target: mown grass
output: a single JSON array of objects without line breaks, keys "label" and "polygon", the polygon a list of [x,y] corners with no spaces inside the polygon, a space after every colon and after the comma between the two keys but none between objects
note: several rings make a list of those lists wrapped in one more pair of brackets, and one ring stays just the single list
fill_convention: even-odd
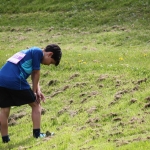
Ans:
[{"label": "mown grass", "polygon": [[149,95],[149,79],[150,75],[149,70],[149,64],[150,54],[149,50],[150,46],[149,36],[150,32],[149,23],[149,1],[145,0],[140,1],[130,0],[125,1],[121,0],[117,1],[91,1],[85,0],[81,2],[71,1],[40,1],[36,0],[32,1],[11,1],[2,1],[0,7],[0,66],[14,53],[22,49],[33,46],[38,46],[43,48],[50,43],[55,43],[59,44],[63,51],[63,57],[60,66],[56,67],[52,66],[48,67],[42,65],[41,76],[41,86],[46,98],[46,103],[42,105],[46,112],[42,117],[42,131],[52,131],[56,133],[55,137],[48,139],[40,139],[36,140],[32,138],[32,124],[30,114],[31,110],[28,106],[14,107],[12,109],[11,114],[17,114],[25,112],[25,116],[19,119],[15,119],[15,125],[10,126],[9,130],[11,141],[8,145],[0,143],[0,149],[20,149],[47,150],[51,149],[62,150],[84,150],[82,149],[103,150],[148,149],[149,145],[149,133],[150,129],[148,99]]}]

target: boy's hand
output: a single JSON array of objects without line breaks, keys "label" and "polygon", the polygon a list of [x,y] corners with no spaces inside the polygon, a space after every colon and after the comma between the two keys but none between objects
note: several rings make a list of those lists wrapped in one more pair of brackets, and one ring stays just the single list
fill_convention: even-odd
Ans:
[{"label": "boy's hand", "polygon": [[45,102],[45,98],[44,94],[40,91],[38,91],[37,94],[37,99],[36,99],[38,103],[42,102],[40,101]]}]

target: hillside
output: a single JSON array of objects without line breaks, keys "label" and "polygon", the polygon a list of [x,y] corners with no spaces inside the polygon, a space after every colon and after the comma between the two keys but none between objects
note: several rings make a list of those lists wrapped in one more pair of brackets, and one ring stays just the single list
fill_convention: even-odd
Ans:
[{"label": "hillside", "polygon": [[150,109],[150,80],[150,67],[149,63],[150,57],[150,26],[150,2],[147,0],[100,0],[102,1],[92,0],[73,1],[65,0],[42,0],[22,0],[18,1],[12,0],[7,1],[1,0],[0,11],[0,67],[14,53],[20,50],[35,46],[43,48],[50,43],[55,43],[59,44],[63,52],[63,59],[58,67],[51,66],[47,67],[42,65],[40,82],[42,90],[46,97],[46,103],[41,104],[43,108],[42,115],[42,132],[46,131],[55,132],[55,136],[36,140],[32,138],[32,124],[30,115],[31,111],[27,105],[19,107],[12,107],[9,122],[9,129],[11,140],[10,144],[4,144],[0,143],[0,149],[5,150],[10,149],[17,150],[15,149],[23,150],[27,149],[36,150],[47,150],[51,149],[58,150],[128,150],[126,149],[138,150],[149,149],[150,129],[150,123],[149,119]]},{"label": "hillside", "polygon": [[133,28],[140,28],[143,26],[149,28],[148,22],[150,22],[149,1],[147,0],[138,1],[134,0],[129,0],[125,1],[119,0],[107,0],[109,1],[102,0],[100,1],[92,0],[72,1],[66,1],[62,0],[60,1],[56,0],[48,1],[35,0],[31,1],[28,0],[24,1],[23,0],[17,1],[11,0],[7,1],[3,0],[1,1],[0,10],[1,15],[0,20],[0,26],[9,26],[14,27],[18,25],[21,26],[39,27],[41,28],[46,27],[50,27],[52,26],[58,28],[85,28],[85,30],[90,28],[102,29],[100,28],[109,26],[118,25],[127,25]]}]

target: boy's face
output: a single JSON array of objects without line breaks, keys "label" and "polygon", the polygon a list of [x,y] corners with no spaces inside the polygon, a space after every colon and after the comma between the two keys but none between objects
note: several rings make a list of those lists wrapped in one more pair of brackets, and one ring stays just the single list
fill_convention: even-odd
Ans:
[{"label": "boy's face", "polygon": [[53,54],[53,52],[44,52],[44,55],[41,63],[45,65],[46,65],[54,64],[55,66],[56,62],[53,58],[51,58]]}]

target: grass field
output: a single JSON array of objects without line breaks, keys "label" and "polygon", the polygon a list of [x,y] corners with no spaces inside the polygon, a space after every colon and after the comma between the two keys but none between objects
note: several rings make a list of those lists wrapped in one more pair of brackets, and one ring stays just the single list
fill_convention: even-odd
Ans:
[{"label": "grass field", "polygon": [[58,67],[51,66],[49,67],[41,66],[41,78],[40,82],[42,89],[46,97],[46,103],[42,104],[43,110],[41,131],[46,132],[46,131],[55,132],[55,136],[50,138],[40,139],[35,140],[32,135],[31,108],[26,106],[16,107],[12,107],[9,122],[9,132],[11,140],[8,144],[0,143],[0,150],[23,150],[27,149],[34,150],[96,150],[145,150],[150,148],[150,122],[149,118],[150,112],[150,71],[150,67],[149,63],[150,59],[150,2],[147,0],[103,0],[99,1],[93,0],[71,1],[55,0],[47,1],[34,0],[32,1],[26,0],[17,2],[13,0],[7,1],[1,0],[0,11],[0,68],[11,55],[20,50],[35,46],[43,48],[50,43],[56,43],[62,48],[63,54],[62,61]]}]

